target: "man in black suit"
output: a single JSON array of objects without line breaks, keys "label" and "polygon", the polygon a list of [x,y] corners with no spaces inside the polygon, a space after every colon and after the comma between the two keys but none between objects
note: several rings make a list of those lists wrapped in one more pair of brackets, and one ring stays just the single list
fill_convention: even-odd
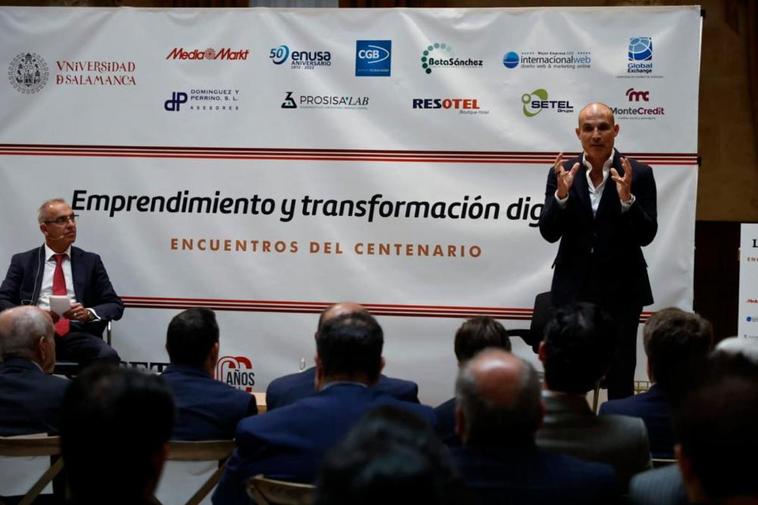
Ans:
[{"label": "man in black suit", "polygon": [[[266,406],[268,411],[290,404],[302,398],[316,394],[315,384],[316,368],[312,367],[301,372],[280,377],[271,382],[266,391]],[[373,387],[378,390],[384,392],[401,400],[418,403],[418,386],[414,382],[396,378],[391,378],[381,374],[377,383]],[[347,314],[361,312],[367,312],[365,308],[354,302],[342,302],[331,306],[322,312],[319,318],[317,330],[314,336],[317,342],[320,331],[325,323],[336,317]]]},{"label": "man in black suit", "polygon": [[59,411],[66,390],[69,384],[68,380],[50,375],[55,362],[55,344],[52,319],[43,311],[34,307],[15,307],[0,313],[0,349],[2,349],[2,360],[0,370],[0,436],[11,436],[38,433],[56,433],[59,428]]},{"label": "man in black suit", "polygon": [[[33,305],[50,312],[55,322],[56,342],[59,360],[75,361],[83,365],[96,361],[120,362],[118,354],[100,337],[108,321],[120,319],[124,309],[122,302],[114,290],[99,256],[72,246],[77,234],[76,215],[63,199],[51,199],[40,205],[38,216],[39,228],[45,238],[45,245],[13,256],[7,274],[0,288],[0,311],[19,305]],[[52,312],[50,300],[52,296],[68,296],[71,303],[70,308],[60,316]]]},{"label": "man in black suit", "polygon": [[460,371],[456,383],[456,428],[464,446],[451,449],[452,456],[464,480],[481,505],[509,503],[537,505],[546,504],[611,504],[619,497],[620,490],[613,470],[609,465],[582,461],[566,455],[549,453],[538,448],[535,443],[535,433],[541,424],[543,409],[540,399],[540,386],[537,374],[532,366],[510,353],[499,349],[486,349],[466,363]]},{"label": "man in black suit", "polygon": [[221,382],[213,378],[219,352],[219,330],[214,311],[203,308],[191,308],[180,313],[171,320],[167,333],[166,347],[171,363],[161,375],[173,392],[177,410],[177,417],[172,438],[180,440],[199,440],[232,439],[238,422],[245,417],[257,414],[255,397]]},{"label": "man in black suit", "polygon": [[364,311],[337,316],[325,322],[317,339],[316,370],[316,393],[262,415],[244,418],[238,425],[235,436],[237,447],[227,463],[224,474],[213,496],[213,503],[217,505],[241,505],[249,503],[245,490],[245,479],[260,473],[275,479],[303,482],[313,482],[324,454],[340,441],[361,418],[365,414],[375,408],[389,405],[417,415],[430,426],[434,426],[434,413],[430,407],[399,400],[370,386],[376,383],[384,363],[382,356],[383,340],[382,329],[373,317]]},{"label": "man in black suit", "polygon": [[615,319],[618,330],[617,349],[606,379],[609,399],[621,398],[632,395],[636,362],[636,334],[642,307],[654,303],[645,260],[641,248],[651,243],[657,232],[656,184],[650,167],[621,155],[613,146],[619,130],[609,106],[593,102],[581,110],[576,134],[582,145],[583,153],[578,157],[565,161],[560,153],[548,175],[544,206],[539,223],[541,235],[550,242],[561,241],[555,261],[551,292],[553,304],[558,307],[579,301],[588,301],[598,304]]}]

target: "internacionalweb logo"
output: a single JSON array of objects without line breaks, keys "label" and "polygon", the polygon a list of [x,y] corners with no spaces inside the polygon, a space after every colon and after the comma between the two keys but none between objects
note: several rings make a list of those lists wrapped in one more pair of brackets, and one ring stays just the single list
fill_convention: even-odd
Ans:
[{"label": "internacionalweb logo", "polygon": [[21,53],[14,58],[9,65],[8,74],[9,80],[12,86],[18,91],[25,94],[33,94],[39,92],[47,83],[49,76],[49,72],[47,64],[41,56],[35,53]]}]

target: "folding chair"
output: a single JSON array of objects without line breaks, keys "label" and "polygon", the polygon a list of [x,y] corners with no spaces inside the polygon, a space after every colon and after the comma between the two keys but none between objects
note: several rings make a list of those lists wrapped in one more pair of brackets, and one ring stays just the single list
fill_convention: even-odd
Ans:
[{"label": "folding chair", "polygon": [[[52,464],[38,479],[17,505],[30,505],[40,494],[49,483],[59,474],[63,467],[63,461],[60,455],[60,437],[43,435],[28,435],[30,436],[0,437],[0,456],[17,457],[51,456]],[[1,499],[0,505],[4,505]]]},{"label": "folding chair", "polygon": [[307,484],[268,479],[261,475],[257,475],[247,480],[246,487],[248,496],[255,500],[256,505],[309,505],[313,502],[314,496],[315,486]]},{"label": "folding chair", "polygon": [[[223,472],[226,461],[235,447],[234,440],[211,440],[209,441],[169,441],[168,461],[218,461],[218,467],[196,492],[192,496],[186,503],[186,505],[199,505],[217,484]],[[160,503],[156,497],[155,502]]]},{"label": "folding chair", "polygon": [[550,292],[544,292],[536,295],[534,302],[532,318],[529,329],[514,329],[506,331],[509,336],[518,337],[522,338],[526,344],[530,346],[535,353],[538,353],[539,345],[543,339],[545,326],[553,314],[553,310]]}]

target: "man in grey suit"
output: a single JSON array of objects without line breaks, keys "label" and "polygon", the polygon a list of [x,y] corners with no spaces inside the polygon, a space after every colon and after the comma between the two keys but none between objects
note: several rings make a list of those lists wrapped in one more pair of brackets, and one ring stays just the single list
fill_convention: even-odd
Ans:
[{"label": "man in grey suit", "polygon": [[587,302],[559,308],[546,326],[544,339],[540,346],[539,355],[544,367],[545,377],[543,396],[546,412],[542,428],[537,433],[537,446],[551,451],[569,454],[586,460],[604,462],[613,465],[623,486],[627,485],[632,475],[651,467],[648,438],[645,426],[641,419],[624,416],[611,415],[598,417],[590,409],[585,396],[602,378],[608,369],[614,348],[615,327],[609,316],[595,305]]}]

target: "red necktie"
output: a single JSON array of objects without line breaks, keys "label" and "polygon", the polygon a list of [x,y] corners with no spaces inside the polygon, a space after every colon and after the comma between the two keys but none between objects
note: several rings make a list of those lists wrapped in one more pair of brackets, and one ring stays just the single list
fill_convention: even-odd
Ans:
[{"label": "red necktie", "polygon": [[[54,258],[56,262],[53,278],[52,293],[54,295],[67,295],[67,289],[62,267],[62,263],[66,255],[64,254],[54,254]],[[62,337],[69,333],[70,329],[70,320],[62,316],[61,316],[55,324],[55,330],[56,334]]]}]

